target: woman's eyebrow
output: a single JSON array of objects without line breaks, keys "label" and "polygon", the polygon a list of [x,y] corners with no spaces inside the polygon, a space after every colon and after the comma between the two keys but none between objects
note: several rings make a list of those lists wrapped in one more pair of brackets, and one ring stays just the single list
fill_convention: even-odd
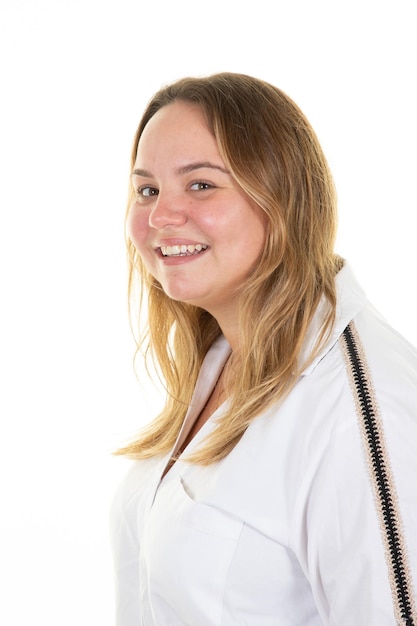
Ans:
[{"label": "woman's eyebrow", "polygon": [[131,174],[131,176],[133,176],[135,175],[147,178],[151,178],[153,177],[151,173],[145,170],[141,169],[134,169]]},{"label": "woman's eyebrow", "polygon": [[176,171],[177,174],[185,174],[193,171],[199,169],[216,169],[224,173],[229,174],[230,172],[219,165],[212,163],[208,161],[201,162],[192,162],[183,166],[179,167]]},{"label": "woman's eyebrow", "polygon": [[[183,175],[199,169],[215,169],[220,171],[226,174],[230,174],[230,172],[224,168],[219,165],[206,161],[200,162],[192,162],[179,167],[174,172],[179,175]],[[153,178],[152,173],[146,170],[142,169],[135,168],[132,172],[131,176],[135,175],[147,178]]]}]

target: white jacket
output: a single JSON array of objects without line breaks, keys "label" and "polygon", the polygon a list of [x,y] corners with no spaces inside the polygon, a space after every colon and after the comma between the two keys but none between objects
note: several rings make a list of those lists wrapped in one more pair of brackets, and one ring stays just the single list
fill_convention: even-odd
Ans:
[{"label": "white jacket", "polygon": [[[414,618],[407,621],[395,617],[388,564],[393,557],[380,532],[384,511],[378,510],[366,457],[364,442],[340,336],[347,324],[353,320],[365,350],[385,438],[386,459],[391,469],[398,502],[391,502],[393,512],[401,517],[400,537],[394,537],[406,550],[404,575],[410,586],[417,581],[417,351],[386,324],[368,302],[347,264],[337,276],[338,312],[333,337],[298,382],[283,404],[268,409],[253,422],[232,452],[220,462],[204,468],[177,461],[162,481],[161,476],[170,455],[133,463],[113,502],[111,525],[116,574],[117,626],[390,626],[401,623],[417,626],[414,590],[408,600]],[[204,362],[195,393],[179,439],[183,439],[213,387],[230,349],[223,337],[211,349]],[[190,451],[214,428],[221,406],[191,442]],[[321,320],[318,311],[305,346],[305,356],[311,349]]]}]

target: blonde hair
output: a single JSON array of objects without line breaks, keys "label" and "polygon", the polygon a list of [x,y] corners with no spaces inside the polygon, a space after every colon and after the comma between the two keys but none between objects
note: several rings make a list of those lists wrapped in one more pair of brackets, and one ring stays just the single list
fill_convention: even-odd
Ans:
[{"label": "blonde hair", "polygon": [[[266,244],[256,267],[242,287],[239,300],[240,312],[240,335],[239,358],[232,362],[226,381],[229,403],[216,428],[189,460],[201,464],[210,464],[226,456],[238,442],[251,422],[268,406],[283,399],[295,383],[301,371],[300,352],[310,323],[320,301],[324,297],[328,307],[311,359],[323,343],[334,323],[336,299],[334,278],[342,262],[334,253],[336,229],[336,196],[332,177],[319,142],[311,126],[297,105],[279,89],[261,80],[242,74],[222,73],[200,78],[185,78],[163,88],[153,97],[144,113],[135,136],[132,153],[132,169],[142,132],[149,120],[160,108],[176,101],[192,102],[200,106],[205,114],[227,168],[241,187],[263,210],[267,217]],[[136,440],[117,452],[142,459],[168,452],[174,444],[185,416],[202,362],[208,350],[221,332],[216,320],[207,312],[197,307],[170,299],[163,291],[158,281],[147,272],[132,242],[128,239],[130,298],[136,287],[147,294],[147,326],[139,331],[138,344],[156,363],[166,384],[167,396],[165,406],[159,416],[143,429]]]}]

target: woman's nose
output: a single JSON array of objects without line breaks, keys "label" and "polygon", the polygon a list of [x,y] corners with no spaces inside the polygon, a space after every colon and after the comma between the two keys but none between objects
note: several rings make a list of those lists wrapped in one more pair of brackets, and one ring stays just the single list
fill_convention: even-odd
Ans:
[{"label": "woman's nose", "polygon": [[184,203],[179,196],[175,195],[162,194],[160,192],[154,205],[153,206],[149,216],[149,225],[154,228],[159,230],[171,226],[181,226],[188,220]]}]

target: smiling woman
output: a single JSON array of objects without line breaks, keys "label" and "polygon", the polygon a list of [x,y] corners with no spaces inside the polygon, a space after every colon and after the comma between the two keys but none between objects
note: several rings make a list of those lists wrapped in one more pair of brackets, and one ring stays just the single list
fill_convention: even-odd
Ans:
[{"label": "smiling woman", "polygon": [[166,380],[167,400],[161,414],[130,443],[118,452],[135,459],[114,500],[112,533],[116,566],[118,626],[160,626],[164,624],[210,626],[290,624],[294,626],[417,625],[417,617],[412,577],[417,575],[417,541],[415,536],[417,461],[417,351],[391,329],[370,304],[347,263],[335,253],[336,203],[332,176],[315,133],[299,108],[282,91],[267,83],[245,75],[225,73],[202,78],[186,78],[164,88],[152,98],[139,124],[132,155],[132,183],[126,222],[131,292],[138,286],[147,294],[148,325],[140,330],[138,345],[146,347]]}]

